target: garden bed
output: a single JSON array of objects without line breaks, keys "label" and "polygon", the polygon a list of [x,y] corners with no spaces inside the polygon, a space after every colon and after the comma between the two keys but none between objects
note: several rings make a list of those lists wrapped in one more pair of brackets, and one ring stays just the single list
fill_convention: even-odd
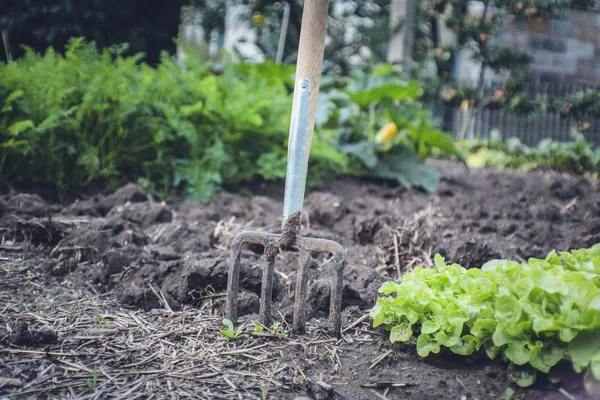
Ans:
[{"label": "garden bed", "polygon": [[[523,174],[484,169],[467,170],[454,162],[435,162],[445,175],[434,195],[345,177],[307,194],[303,235],[338,240],[347,250],[344,293],[343,336],[338,340],[323,332],[329,306],[329,276],[331,262],[319,255],[311,268],[310,322],[305,335],[286,334],[281,330],[254,332],[261,278],[260,257],[263,249],[251,248],[243,253],[241,313],[248,337],[233,341],[219,341],[227,277],[228,245],[234,234],[244,229],[279,232],[283,194],[282,182],[250,186],[251,196],[221,192],[209,204],[199,205],[175,199],[162,203],[150,203],[144,191],[132,184],[110,193],[64,206],[47,203],[35,194],[11,194],[0,197],[0,270],[4,276],[0,292],[0,393],[59,397],[61,392],[91,398],[176,395],[203,398],[259,398],[266,391],[271,398],[336,398],[327,385],[354,399],[416,399],[503,398],[507,387],[522,392],[507,379],[507,363],[441,354],[422,360],[410,345],[390,345],[384,331],[371,329],[371,319],[365,316],[373,305],[383,282],[396,279],[416,265],[430,265],[436,252],[470,269],[494,258],[524,259],[545,256],[551,249],[564,250],[586,247],[600,242],[598,182],[574,176],[538,171]],[[278,260],[274,291],[275,316],[283,330],[291,319],[296,255],[284,252]],[[580,376],[573,375],[560,384],[551,385],[542,376],[534,386],[525,390],[527,399],[585,398]],[[26,335],[15,341],[15,326],[48,331],[57,334]]]}]

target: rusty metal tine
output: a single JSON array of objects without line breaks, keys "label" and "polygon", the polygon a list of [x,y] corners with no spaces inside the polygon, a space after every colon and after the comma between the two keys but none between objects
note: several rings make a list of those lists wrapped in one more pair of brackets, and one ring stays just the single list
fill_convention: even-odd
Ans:
[{"label": "rusty metal tine", "polygon": [[238,301],[240,265],[240,259],[243,242],[239,241],[236,236],[232,243],[232,250],[228,275],[228,281],[226,303],[226,317],[235,324],[237,323],[238,311]]},{"label": "rusty metal tine", "polygon": [[309,265],[312,259],[309,252],[300,247],[299,268],[297,272],[297,278],[295,292],[295,296],[293,316],[293,330],[300,333],[304,331],[306,319],[306,287],[308,280]]},{"label": "rusty metal tine", "polygon": [[343,281],[343,272],[345,261],[343,257],[334,257],[334,266],[335,270],[331,286],[330,309],[329,327],[331,333],[339,337],[341,336],[341,309],[342,303]]},{"label": "rusty metal tine", "polygon": [[[330,240],[297,236],[296,245],[300,250],[300,266],[296,291],[296,297],[294,307],[294,330],[300,327],[304,328],[306,315],[306,287],[310,252],[321,252],[333,255],[335,269],[331,287],[329,327],[331,333],[340,336],[341,332],[341,311],[343,284],[343,272],[345,261],[344,248],[337,242]],[[281,235],[272,233],[246,231],[238,234],[232,241],[232,254],[230,260],[226,305],[226,317],[237,324],[240,261],[242,246],[248,243],[266,246],[273,241],[277,240]],[[260,306],[260,317],[269,325],[271,317],[272,292],[274,263],[263,266]]]},{"label": "rusty metal tine", "polygon": [[263,268],[261,289],[260,308],[260,316],[262,320],[261,322],[266,326],[271,326],[272,316],[271,312],[272,308],[272,295],[273,283],[274,265],[274,261],[270,262],[266,262]]}]

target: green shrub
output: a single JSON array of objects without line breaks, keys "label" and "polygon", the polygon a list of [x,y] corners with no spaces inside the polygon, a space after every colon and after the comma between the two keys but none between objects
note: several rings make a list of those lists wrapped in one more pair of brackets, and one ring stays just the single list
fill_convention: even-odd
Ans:
[{"label": "green shrub", "polygon": [[[43,56],[28,49],[25,56],[10,64],[0,64],[0,190],[16,185],[54,187],[61,199],[68,200],[83,192],[115,187],[129,181],[137,181],[152,195],[159,198],[182,193],[189,199],[206,202],[222,185],[233,185],[257,179],[280,179],[285,178],[294,68],[268,62],[254,65],[232,64],[217,68],[213,65],[201,64],[190,55],[182,64],[164,54],[156,68],[141,62],[141,56],[124,57],[125,45],[105,49],[100,52],[82,39],[72,39],[63,57],[49,48]],[[309,185],[323,178],[342,174],[365,175],[396,180],[407,187],[419,186],[431,191],[437,186],[440,172],[421,163],[435,147],[454,155],[461,155],[446,134],[433,128],[429,116],[414,101],[421,91],[414,82],[407,82],[383,69],[373,75],[358,74],[327,93],[325,82],[316,133],[312,143],[309,170]],[[391,121],[398,126],[398,135],[387,144],[376,141],[375,131]]]},{"label": "green shrub", "polygon": [[[69,197],[93,185],[113,187],[127,181],[138,180],[153,194],[163,198],[179,189],[195,200],[206,200],[224,183],[232,184],[255,178],[275,179],[284,177],[291,95],[289,86],[289,69],[279,69],[279,75],[272,73],[277,67],[273,65],[231,65],[218,75],[209,71],[209,67],[190,61],[181,66],[165,55],[156,69],[141,63],[141,56],[125,57],[121,54],[123,47],[97,51],[95,46],[78,39],[71,42],[63,58],[50,49],[42,56],[29,50],[24,57],[9,65],[0,65],[0,174],[2,187],[12,184],[45,184],[58,189],[61,197]],[[338,155],[319,150],[324,146],[317,139],[311,161],[317,173],[335,169],[340,162]]]},{"label": "green shrub", "polygon": [[407,342],[416,334],[417,353],[423,357],[440,351],[442,346],[457,354],[468,355],[484,352],[492,359],[499,355],[519,366],[528,365],[546,373],[562,359],[570,360],[576,373],[588,368],[591,377],[600,381],[600,243],[590,248],[558,253],[553,251],[544,259],[534,259],[521,263],[505,260],[493,260],[480,267],[467,270],[458,264],[447,265],[439,254],[435,258],[435,269],[416,268],[404,276],[401,283],[385,282],[380,289],[380,293],[393,296],[380,297],[371,312],[374,326],[382,325],[389,331],[391,342]]},{"label": "green shrub", "polygon": [[436,154],[442,154],[458,158],[461,162],[466,162],[466,157],[456,145],[449,135],[434,127],[430,113],[424,110],[417,100],[423,92],[416,82],[404,80],[387,65],[382,64],[369,74],[359,70],[354,71],[351,77],[343,81],[339,89],[333,89],[323,95],[317,121],[321,128],[321,135],[329,132],[332,146],[348,156],[350,164],[361,174],[383,179],[395,180],[406,188],[419,187],[433,193],[437,186],[442,173],[422,162]]},{"label": "green shrub", "polygon": [[583,175],[594,175],[600,173],[600,149],[591,147],[587,142],[583,134],[579,133],[574,136],[574,140],[566,142],[560,142],[549,139],[544,139],[535,147],[531,147],[524,144],[516,137],[512,137],[502,142],[497,135],[493,135],[488,139],[475,138],[474,140],[461,143],[459,147],[469,154],[470,164],[474,166],[488,166],[498,168],[514,168],[527,170],[534,168],[543,168]]}]

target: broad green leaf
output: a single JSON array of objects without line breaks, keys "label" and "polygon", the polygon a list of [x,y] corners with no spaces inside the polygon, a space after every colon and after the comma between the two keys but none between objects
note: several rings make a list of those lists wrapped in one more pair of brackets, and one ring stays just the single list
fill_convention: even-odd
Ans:
[{"label": "broad green leaf", "polygon": [[521,317],[522,310],[521,305],[519,300],[513,296],[506,295],[502,295],[497,297],[496,304],[496,316],[499,321],[518,321]]},{"label": "broad green leaf", "polygon": [[436,254],[434,257],[434,264],[438,271],[442,271],[446,268],[445,259],[440,254]]},{"label": "broad green leaf", "polygon": [[590,365],[590,370],[593,377],[599,380],[600,380],[600,359],[593,361]]},{"label": "broad green leaf", "polygon": [[359,158],[366,168],[376,168],[378,161],[374,151],[382,146],[374,142],[365,140],[356,143],[346,144],[340,144],[336,145],[336,148],[343,153],[350,154],[354,155]]},{"label": "broad green leaf", "polygon": [[438,342],[430,338],[429,335],[421,333],[417,339],[417,352],[421,357],[425,357],[432,353],[437,354],[440,350],[440,346]]},{"label": "broad green leaf", "polygon": [[437,322],[433,321],[430,320],[423,323],[421,327],[421,332],[425,334],[430,334],[436,332],[440,327],[440,326]]},{"label": "broad green leaf", "polygon": [[420,145],[428,149],[432,147],[435,147],[455,156],[460,161],[465,165],[467,164],[467,158],[465,153],[459,148],[455,144],[450,135],[442,131],[433,129],[429,129],[421,133],[421,134],[418,138]]},{"label": "broad green leaf", "polygon": [[504,326],[500,325],[497,325],[497,326],[492,337],[494,345],[498,347],[502,346],[510,342],[511,338],[507,335],[504,329]]},{"label": "broad green leaf", "polygon": [[578,332],[576,329],[573,329],[568,327],[564,327],[559,329],[559,336],[560,340],[566,343],[570,342],[571,340],[577,336]]},{"label": "broad green leaf", "polygon": [[382,101],[383,99],[400,100],[404,100],[419,97],[422,91],[415,82],[405,81],[396,76],[377,76],[365,73],[360,70],[355,70],[352,74],[352,78],[349,84],[344,90],[352,101],[358,105],[361,109],[365,110],[373,103]]},{"label": "broad green leaf", "polygon": [[440,180],[441,174],[438,170],[422,163],[418,156],[414,152],[403,146],[396,146],[387,153],[388,157],[388,165],[378,165],[372,172],[375,176],[388,179],[396,179],[404,188],[420,187],[431,193],[435,191]]},{"label": "broad green leaf", "polygon": [[580,372],[591,363],[590,362],[600,355],[600,330],[596,331],[584,331],[579,333],[568,345],[568,354],[572,361],[576,372]]},{"label": "broad green leaf", "polygon": [[391,343],[400,342],[407,342],[412,336],[412,329],[411,324],[407,321],[405,321],[400,324],[393,327],[390,332],[390,339]]},{"label": "broad green leaf", "polygon": [[535,315],[534,317],[533,315],[533,325],[532,325],[535,332],[538,333],[545,331],[557,330],[557,326],[554,320],[549,318],[543,318],[545,317],[539,315]]},{"label": "broad green leaf", "polygon": [[455,353],[461,355],[470,355],[478,348],[479,342],[473,335],[463,335],[455,346],[450,347],[450,350]]},{"label": "broad green leaf", "polygon": [[559,293],[566,296],[569,292],[568,286],[556,276],[554,276],[550,273],[545,271],[539,270],[533,271],[532,279],[537,286],[549,293]]},{"label": "broad green leaf", "polygon": [[534,384],[536,380],[536,371],[532,367],[524,365],[521,366],[510,363],[508,371],[508,376],[511,381],[514,382],[521,387],[528,387]]},{"label": "broad green leaf", "polygon": [[513,340],[508,343],[508,347],[505,352],[506,357],[516,365],[523,365],[529,361],[529,351],[527,347],[527,343],[522,341]]},{"label": "broad green leaf", "polygon": [[591,369],[584,375],[584,386],[588,394],[594,398],[600,398],[600,374],[595,376]]},{"label": "broad green leaf", "polygon": [[545,343],[540,342],[532,348],[529,354],[529,363],[535,368],[545,373],[548,373],[552,367],[556,365],[559,361],[565,357],[567,350],[564,346],[551,342]]},{"label": "broad green leaf", "polygon": [[389,282],[384,282],[381,286],[379,290],[379,294],[380,293],[388,295],[392,293],[396,293],[398,290],[400,285],[396,284],[398,283],[387,281]]}]

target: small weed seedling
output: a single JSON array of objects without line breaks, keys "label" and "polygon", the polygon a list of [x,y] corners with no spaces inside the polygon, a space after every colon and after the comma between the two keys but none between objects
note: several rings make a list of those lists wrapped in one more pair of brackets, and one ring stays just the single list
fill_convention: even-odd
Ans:
[{"label": "small weed seedling", "polygon": [[206,287],[202,288],[196,289],[196,294],[201,298],[214,295],[216,292],[216,291],[211,284],[208,284]]},{"label": "small weed seedling", "polygon": [[94,317],[99,327],[101,327],[103,324],[103,318],[101,317],[97,308],[93,308],[92,311]]},{"label": "small weed seedling", "polygon": [[86,381],[86,385],[91,392],[95,391],[95,390],[98,385],[98,379],[100,371],[97,367],[94,371],[93,376],[91,379],[87,379]]},{"label": "small weed seedling", "polygon": [[267,400],[268,396],[269,384],[268,382],[261,382],[259,385],[259,386],[261,393],[261,400]]},{"label": "small weed seedling", "polygon": [[258,323],[257,322],[254,329],[254,333],[261,333],[263,332],[265,328],[262,324]]},{"label": "small weed seedling", "polygon": [[287,336],[288,332],[286,328],[278,322],[274,321],[272,325],[270,330],[275,334],[282,336]]},{"label": "small weed seedling", "polygon": [[247,335],[242,334],[243,329],[244,325],[243,324],[235,331],[232,321],[228,319],[223,319],[223,323],[226,327],[226,329],[221,329],[219,330],[222,335],[220,339],[223,340],[236,340],[244,337]]}]

